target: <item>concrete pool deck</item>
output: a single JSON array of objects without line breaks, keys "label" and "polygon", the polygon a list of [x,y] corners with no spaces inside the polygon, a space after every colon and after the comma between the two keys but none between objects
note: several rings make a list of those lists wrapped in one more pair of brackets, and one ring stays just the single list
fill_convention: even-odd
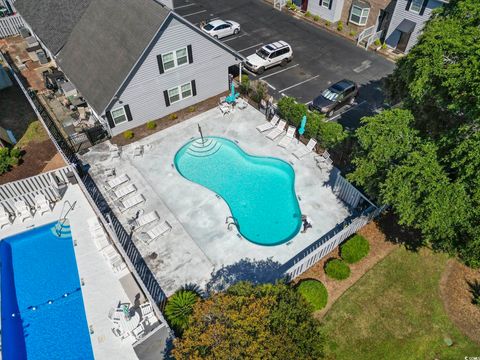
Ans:
[{"label": "concrete pool deck", "polygon": [[[123,341],[112,333],[112,323],[108,316],[109,310],[120,302],[125,303],[131,302],[129,295],[122,285],[122,281],[132,276],[127,268],[115,274],[95,245],[87,221],[91,218],[95,218],[96,214],[88,202],[79,186],[70,184],[67,189],[61,201],[55,205],[52,212],[41,215],[37,213],[31,218],[22,222],[18,219],[12,224],[1,229],[1,239],[50,223],[58,221],[68,207],[64,208],[65,203],[75,204],[74,208],[67,216],[71,226],[72,237],[76,245],[74,249],[80,279],[85,284],[81,287],[87,322],[93,331],[90,335],[94,357],[98,359],[123,359],[127,360],[139,358],[131,341]],[[156,332],[169,334],[168,328],[157,323]],[[159,356],[158,352],[154,355]]]},{"label": "concrete pool deck", "polygon": [[[211,110],[124,147],[119,158],[113,158],[110,153],[111,145],[107,143],[99,144],[81,157],[84,163],[91,165],[90,173],[119,219],[127,230],[129,223],[141,208],[145,213],[156,209],[161,219],[170,222],[172,230],[148,245],[141,240],[141,233],[133,240],[167,296],[185,284],[193,283],[205,287],[212,277],[212,273],[226,266],[238,263],[245,259],[256,261],[269,260],[282,265],[351,215],[347,206],[334,194],[330,185],[330,170],[319,170],[312,153],[299,160],[291,153],[301,145],[295,139],[286,150],[276,145],[281,137],[274,141],[269,140],[255,128],[266,121],[264,115],[250,106],[244,110],[237,109],[234,113],[223,117],[218,109]],[[254,244],[244,239],[234,230],[228,230],[225,221],[231,214],[227,204],[213,192],[182,177],[174,167],[173,160],[177,151],[191,139],[198,136],[198,124],[202,127],[204,136],[220,136],[236,141],[241,148],[251,155],[275,157],[289,162],[296,172],[295,187],[302,214],[308,215],[312,220],[313,227],[304,234],[300,233],[287,243],[269,247]],[[114,168],[117,175],[127,174],[137,189],[136,193],[144,196],[146,200],[142,205],[123,213],[118,210],[118,206],[104,185],[107,178],[103,171],[108,168]],[[143,156],[133,156],[134,148],[142,144],[145,150]]]}]

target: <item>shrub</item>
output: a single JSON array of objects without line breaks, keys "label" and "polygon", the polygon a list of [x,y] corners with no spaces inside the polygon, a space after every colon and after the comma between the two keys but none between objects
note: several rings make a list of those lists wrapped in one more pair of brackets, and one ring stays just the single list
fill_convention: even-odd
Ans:
[{"label": "shrub", "polygon": [[261,100],[265,98],[268,93],[267,90],[267,86],[265,82],[261,81],[254,81],[253,84],[252,88],[250,88],[250,96],[255,103],[260,103]]},{"label": "shrub", "polygon": [[5,147],[1,147],[3,148],[0,148],[0,175],[5,173],[11,170],[12,167],[18,165],[21,155],[21,150],[18,148],[14,148],[10,149]]},{"label": "shrub", "polygon": [[178,117],[179,116],[175,113],[173,113],[169,115],[169,119],[172,120],[176,120]]},{"label": "shrub", "polygon": [[308,11],[306,11],[304,15],[306,18],[309,18],[313,15]]},{"label": "shrub", "polygon": [[336,146],[346,139],[347,135],[348,135],[341,124],[334,122],[327,122],[323,121],[320,122],[317,136],[317,139],[320,145],[325,148],[332,148]]},{"label": "shrub", "polygon": [[331,259],[326,263],[325,268],[325,273],[330,277],[334,279],[341,280],[347,279],[350,275],[350,269],[346,262],[340,259]]},{"label": "shrub", "polygon": [[294,2],[290,0],[288,2],[287,0],[286,7],[289,9],[295,11],[297,10],[297,8],[296,4],[292,3]]},{"label": "shrub", "polygon": [[299,126],[304,115],[308,115],[308,110],[306,105],[301,103],[297,103],[293,97],[284,97],[280,99],[277,105],[280,112],[281,117],[288,121],[292,125],[297,127]]},{"label": "shrub", "polygon": [[357,32],[353,30],[352,29],[349,33],[350,36],[355,37],[357,33]]},{"label": "shrub", "polygon": [[241,80],[241,84],[239,86],[239,92],[243,95],[248,94],[248,93],[250,89],[250,80],[247,74],[242,74]]},{"label": "shrub", "polygon": [[469,290],[472,296],[472,301],[471,299],[472,304],[476,305],[476,306],[480,307],[480,281],[476,280],[471,282],[469,281],[467,281],[468,287],[469,285]]},{"label": "shrub", "polygon": [[377,39],[374,41],[374,45],[378,47],[382,45],[381,41],[379,40],[381,39]]},{"label": "shrub", "polygon": [[134,135],[133,131],[129,130],[128,130],[124,132],[123,135],[125,139],[131,139],[135,136]]},{"label": "shrub", "polygon": [[331,22],[329,21],[325,21],[325,25],[328,27],[332,26],[331,25]]},{"label": "shrub", "polygon": [[387,47],[386,43],[384,42],[381,47],[382,50],[385,50]]},{"label": "shrub", "polygon": [[351,264],[357,262],[366,256],[369,252],[369,242],[365,238],[357,234],[343,244],[340,248],[341,257],[347,262]]},{"label": "shrub", "polygon": [[313,306],[314,311],[320,310],[326,306],[328,299],[328,294],[327,290],[322,282],[312,279],[308,279],[300,282],[297,287],[297,291]]},{"label": "shrub", "polygon": [[324,115],[317,112],[311,112],[309,111],[307,115],[307,122],[305,128],[305,136],[311,138],[316,138],[320,126],[323,121],[324,117]]},{"label": "shrub", "polygon": [[188,108],[188,112],[191,113],[192,113],[196,111],[196,106],[191,106]]},{"label": "shrub", "polygon": [[146,124],[147,129],[151,130],[155,129],[157,125],[155,121],[148,121]]},{"label": "shrub", "polygon": [[340,21],[337,23],[337,31],[341,32],[343,29],[343,23],[344,22]]},{"label": "shrub", "polygon": [[320,20],[320,16],[316,15],[314,15],[313,18],[314,21],[317,22]]},{"label": "shrub", "polygon": [[198,295],[194,291],[186,290],[179,290],[173,295],[168,299],[165,309],[165,315],[167,319],[173,328],[180,334],[187,328],[190,315],[192,314],[194,305],[198,300]]}]

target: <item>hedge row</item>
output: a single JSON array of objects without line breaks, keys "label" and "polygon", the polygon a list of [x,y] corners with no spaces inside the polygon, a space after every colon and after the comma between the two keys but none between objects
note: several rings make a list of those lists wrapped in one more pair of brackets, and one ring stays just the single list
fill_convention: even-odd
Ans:
[{"label": "hedge row", "polygon": [[299,127],[302,119],[305,114],[307,116],[307,120],[305,128],[305,136],[311,138],[315,138],[322,147],[327,148],[332,148],[343,141],[348,136],[341,125],[335,122],[326,122],[323,114],[309,110],[305,104],[299,103],[292,97],[284,97],[278,101],[278,109],[281,117],[289,122],[293,126]]}]

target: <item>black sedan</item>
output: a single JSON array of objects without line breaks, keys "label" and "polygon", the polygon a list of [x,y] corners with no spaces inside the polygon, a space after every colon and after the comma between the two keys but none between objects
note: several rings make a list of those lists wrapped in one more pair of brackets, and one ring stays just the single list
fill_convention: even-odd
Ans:
[{"label": "black sedan", "polygon": [[334,84],[322,92],[319,96],[315,98],[309,106],[310,110],[315,110],[325,114],[329,117],[332,116],[335,111],[347,104],[353,104],[355,100],[355,97],[358,93],[358,85],[352,81],[344,79]]}]

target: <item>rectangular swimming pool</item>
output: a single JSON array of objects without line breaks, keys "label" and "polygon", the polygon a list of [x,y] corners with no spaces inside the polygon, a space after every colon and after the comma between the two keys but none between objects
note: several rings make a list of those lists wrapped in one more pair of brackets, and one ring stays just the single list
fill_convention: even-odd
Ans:
[{"label": "rectangular swimming pool", "polygon": [[93,352],[85,312],[72,238],[68,224],[65,224],[59,237],[55,229],[56,222],[3,239],[0,243],[1,276],[2,354],[3,360],[44,359],[93,359]]}]

